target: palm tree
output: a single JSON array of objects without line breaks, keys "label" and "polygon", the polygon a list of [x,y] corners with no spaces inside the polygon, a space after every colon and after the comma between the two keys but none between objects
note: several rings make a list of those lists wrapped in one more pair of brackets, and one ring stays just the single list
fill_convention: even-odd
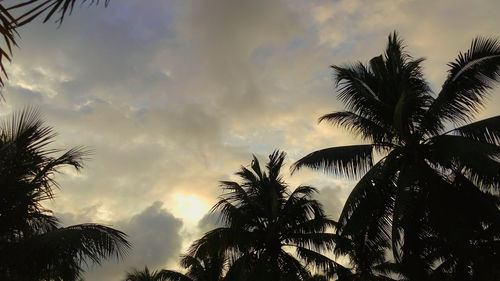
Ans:
[{"label": "palm tree", "polygon": [[[57,21],[60,25],[62,23],[66,15],[71,14],[77,0],[25,0],[23,1],[9,6],[3,5],[0,0],[0,32],[3,37],[6,47],[0,47],[0,69],[2,74],[8,79],[8,75],[4,67],[4,58],[10,62],[12,54],[12,46],[17,46],[16,38],[19,34],[17,32],[17,28],[29,23],[40,16],[44,16],[43,21],[44,23],[51,19],[57,14]],[[80,0],[81,5],[85,4],[92,5],[99,5],[100,0]],[[0,86],[4,86],[4,82],[0,74]],[[107,6],[110,0],[104,0],[104,5]]]},{"label": "palm tree", "polygon": [[53,216],[51,211],[43,207],[43,202],[53,198],[53,187],[59,187],[53,176],[62,168],[71,165],[78,170],[82,167],[82,161],[86,155],[85,150],[77,147],[64,152],[60,157],[53,156],[61,150],[49,148],[55,136],[51,128],[44,125],[37,110],[29,108],[13,115],[12,119],[0,125],[0,280],[74,280],[79,277],[83,271],[82,266],[89,262],[98,263],[103,259],[113,256],[121,257],[129,246],[124,233],[109,227],[96,224],[83,224],[60,228],[57,218]]},{"label": "palm tree", "polygon": [[[306,265],[313,265],[320,269],[331,273],[342,267],[321,253],[325,250],[332,250],[338,235],[326,231],[336,226],[336,222],[328,218],[324,213],[321,204],[311,196],[318,191],[313,187],[307,186],[300,186],[292,192],[289,191],[280,174],[285,156],[283,152],[276,151],[269,156],[269,161],[266,167],[267,172],[261,170],[259,162],[254,155],[250,170],[244,167],[235,174],[242,178],[242,183],[227,181],[220,182],[225,192],[212,208],[212,212],[220,211],[220,220],[225,226],[213,230],[207,233],[190,247],[190,256],[208,255],[212,253],[223,252],[229,256],[231,261],[231,266],[226,277],[228,281],[234,278],[241,280],[303,280],[309,277],[309,271]],[[291,254],[289,250],[295,250],[295,255]]]},{"label": "palm tree", "polygon": [[[343,127],[361,137],[367,144],[328,148],[313,152],[299,160],[293,166],[292,171],[307,167],[351,178],[362,176],[351,192],[340,215],[337,233],[351,238],[355,245],[349,252],[359,270],[370,271],[372,253],[391,248],[400,273],[410,280],[426,280],[438,271],[447,276],[460,276],[466,280],[477,278],[479,274],[494,276],[491,264],[499,265],[500,219],[498,192],[500,185],[500,116],[469,123],[483,106],[488,93],[500,78],[500,45],[497,40],[479,37],[474,39],[469,50],[449,64],[449,74],[438,94],[433,94],[421,71],[422,59],[414,59],[406,52],[397,34],[393,32],[390,36],[385,53],[370,60],[369,64],[358,63],[346,66],[333,66],[336,85],[339,89],[339,100],[343,102],[347,110],[324,115],[319,120]],[[383,155],[381,159],[373,165],[373,150]]]}]

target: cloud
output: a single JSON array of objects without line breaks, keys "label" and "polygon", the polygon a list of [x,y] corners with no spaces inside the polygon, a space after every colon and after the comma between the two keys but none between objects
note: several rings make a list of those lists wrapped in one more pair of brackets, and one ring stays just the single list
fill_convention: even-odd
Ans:
[{"label": "cloud", "polygon": [[[162,202],[156,201],[144,210],[128,219],[114,222],[108,222],[107,224],[126,233],[129,241],[133,246],[128,256],[118,263],[114,260],[103,262],[101,266],[93,266],[85,275],[86,280],[120,280],[125,274],[125,272],[133,267],[141,268],[144,266],[151,268],[163,268],[167,265],[176,264],[181,248],[182,237],[180,235],[180,230],[182,226],[182,221],[174,216],[164,208]],[[61,218],[62,222],[66,225],[88,222],[92,222],[92,218],[98,217],[105,214],[100,204],[92,207],[82,209],[80,213],[76,214],[66,213],[56,215]]]},{"label": "cloud", "polygon": [[[3,94],[8,102],[0,104],[2,115],[31,103],[40,107],[47,121],[59,134],[54,146],[62,149],[84,144],[95,152],[80,175],[68,169],[56,178],[62,187],[51,207],[59,213],[73,214],[89,221],[128,225],[138,216],[138,210],[149,210],[147,214],[168,217],[165,212],[179,214],[175,196],[195,197],[204,206],[211,206],[221,192],[217,181],[232,179],[239,166],[250,164],[252,152],[262,159],[277,148],[288,152],[287,165],[316,149],[362,142],[347,132],[325,124],[317,125],[317,118],[323,114],[342,109],[332,85],[330,65],[369,60],[383,51],[388,33],[398,30],[415,57],[425,56],[424,72],[437,90],[446,75],[446,63],[467,47],[476,34],[497,36],[499,1],[458,1],[451,5],[445,1],[320,1],[287,1],[189,0],[185,1],[113,0],[108,8],[77,9],[58,29],[54,24],[31,24],[21,30],[21,49],[15,49],[13,63],[8,68],[10,78]],[[292,188],[304,183],[318,187],[327,213],[335,217],[355,182],[305,169],[290,176],[284,168],[285,179]],[[183,229],[182,245],[189,245],[199,233],[212,226],[205,217],[194,230]],[[497,114],[500,104],[497,87],[481,117]],[[99,273],[92,274],[95,280],[108,280]],[[155,205],[156,201],[165,202],[161,208]]]}]

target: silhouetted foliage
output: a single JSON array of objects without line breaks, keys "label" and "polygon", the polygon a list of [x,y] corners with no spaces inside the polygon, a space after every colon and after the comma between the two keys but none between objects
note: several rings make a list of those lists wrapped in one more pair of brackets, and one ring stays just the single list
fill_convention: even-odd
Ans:
[{"label": "silhouetted foliage", "polygon": [[[469,123],[483,106],[489,90],[500,80],[500,43],[494,39],[479,37],[473,40],[470,49],[449,64],[449,74],[438,94],[433,94],[421,71],[422,59],[415,59],[405,52],[402,42],[395,33],[390,35],[385,53],[370,60],[368,64],[358,63],[345,66],[333,66],[339,101],[344,103],[347,110],[324,115],[319,119],[344,128],[363,138],[368,144],[323,149],[307,155],[294,164],[294,172],[304,166],[342,176],[353,177],[362,176],[348,197],[338,222],[337,233],[351,239],[352,243],[336,250],[349,254],[358,274],[369,276],[377,273],[376,265],[380,263],[385,273],[393,272],[409,280],[498,280],[500,264],[500,217],[498,192],[500,185],[500,116]],[[384,253],[391,248],[396,264],[383,266]],[[373,165],[373,149],[383,154],[383,158]]]},{"label": "silhouetted foliage", "polygon": [[[4,82],[2,75],[8,78],[4,65],[5,59],[10,62],[12,55],[12,47],[17,46],[18,28],[31,22],[36,18],[43,17],[44,23],[55,17],[57,23],[61,24],[66,16],[72,13],[77,0],[25,0],[14,4],[8,4],[0,3],[0,32],[4,40],[5,46],[0,47],[0,86],[4,86]],[[98,1],[100,0],[83,0],[79,1],[81,5],[99,5],[99,2],[103,2],[106,7],[110,0]],[[4,1],[8,3],[10,1]]]},{"label": "silhouetted foliage", "polygon": [[181,260],[181,266],[188,270],[185,274],[175,271],[169,270],[162,270],[161,273],[165,280],[174,281],[219,281],[226,280],[224,276],[228,269],[228,261],[224,254],[220,252],[218,253],[211,253],[210,255],[206,255],[202,257],[196,257],[188,255],[183,256]]},{"label": "silhouetted foliage", "polygon": [[163,281],[168,280],[163,274],[164,269],[159,271],[155,270],[151,272],[147,266],[142,270],[134,269],[131,271],[126,273],[126,277],[123,281]]},{"label": "silhouetted foliage", "polygon": [[[64,167],[71,166],[78,170],[82,167],[82,162],[87,153],[83,148],[79,147],[65,151],[49,148],[55,136],[52,128],[45,126],[36,109],[25,109],[0,125],[0,280],[74,280],[80,277],[83,270],[82,266],[89,262],[99,264],[102,260],[112,256],[121,257],[129,247],[125,234],[112,228],[96,224],[83,224],[66,227],[60,227],[57,219],[50,210],[44,208],[43,202],[53,198],[53,188],[59,186],[53,177]],[[64,152],[59,156],[54,155]]]},{"label": "silhouetted foliage", "polygon": [[244,167],[236,174],[242,179],[241,183],[229,181],[220,182],[226,192],[221,196],[219,201],[211,210],[221,212],[220,219],[224,226],[213,230],[207,233],[190,247],[190,256],[200,256],[223,252],[229,256],[231,261],[231,267],[226,276],[226,280],[305,280],[311,276],[307,264],[331,274],[343,267],[321,253],[327,251],[332,251],[337,240],[337,234],[327,232],[336,228],[336,222],[328,218],[323,211],[322,205],[311,196],[318,191],[313,187],[307,186],[300,186],[293,191],[289,191],[280,174],[285,156],[283,152],[276,151],[269,156],[266,171],[262,171],[258,160],[254,157],[249,169]]}]

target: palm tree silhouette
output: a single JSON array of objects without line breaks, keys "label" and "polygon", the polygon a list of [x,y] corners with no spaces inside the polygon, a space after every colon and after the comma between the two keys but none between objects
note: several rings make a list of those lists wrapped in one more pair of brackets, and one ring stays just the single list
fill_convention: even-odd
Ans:
[{"label": "palm tree silhouette", "polygon": [[60,228],[57,218],[53,216],[51,211],[43,207],[42,202],[53,198],[53,187],[59,187],[53,176],[62,168],[70,165],[79,170],[87,151],[80,147],[68,150],[58,157],[53,155],[61,151],[49,147],[55,136],[51,128],[44,125],[37,110],[28,108],[14,115],[11,120],[0,125],[0,280],[74,280],[81,276],[82,266],[89,262],[98,263],[103,259],[113,256],[121,257],[129,246],[124,233],[109,227],[96,224],[83,224]]},{"label": "palm tree silhouette", "polygon": [[[343,268],[321,252],[327,250],[332,250],[337,239],[337,235],[326,231],[335,227],[336,222],[328,218],[323,211],[321,203],[311,198],[317,191],[314,187],[306,186],[300,186],[293,191],[289,191],[280,174],[285,156],[283,152],[276,151],[271,154],[265,171],[261,170],[259,162],[255,156],[251,164],[251,170],[243,167],[236,174],[242,179],[241,183],[226,181],[220,182],[225,192],[220,198],[219,202],[213,206],[212,212],[219,211],[221,221],[225,226],[213,230],[207,233],[190,247],[190,255],[194,256],[203,255],[208,255],[222,251],[232,258],[231,268],[226,277],[227,279],[236,278],[240,280],[304,280],[310,276],[309,271],[305,264],[311,265],[330,273]],[[295,255],[291,254],[289,250],[294,250]]]},{"label": "palm tree silhouette", "polygon": [[[312,153],[295,162],[292,172],[304,166],[352,178],[363,175],[348,197],[339,219],[337,233],[351,238],[355,246],[347,251],[360,271],[370,271],[372,253],[391,248],[399,273],[412,280],[428,280],[432,274],[465,278],[476,278],[484,268],[491,268],[491,261],[499,265],[500,213],[498,209],[498,190],[500,183],[500,116],[469,123],[483,106],[489,91],[500,78],[500,45],[497,40],[479,37],[474,39],[469,50],[450,63],[449,74],[437,96],[433,94],[421,71],[422,59],[413,59],[405,50],[395,31],[390,37],[385,53],[370,60],[368,65],[358,63],[346,66],[333,66],[336,84],[339,89],[338,99],[343,102],[347,110],[324,115],[319,120],[346,128],[362,138],[367,144],[328,148]],[[383,158],[373,165],[373,150],[382,154]],[[495,276],[490,269],[486,275]]]}]

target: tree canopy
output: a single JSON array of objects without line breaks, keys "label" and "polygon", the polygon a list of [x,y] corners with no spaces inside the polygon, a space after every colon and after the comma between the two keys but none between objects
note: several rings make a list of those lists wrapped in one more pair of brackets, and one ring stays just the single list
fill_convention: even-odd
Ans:
[{"label": "tree canopy", "polygon": [[230,181],[220,182],[225,192],[211,210],[220,212],[220,219],[224,226],[210,231],[192,245],[189,253],[194,256],[223,252],[232,259],[231,268],[225,277],[230,280],[237,277],[237,280],[305,280],[310,277],[310,272],[306,265],[310,265],[329,274],[333,274],[343,267],[322,253],[332,251],[338,236],[332,232],[336,226],[336,222],[328,218],[324,212],[321,203],[311,197],[317,192],[316,188],[309,186],[300,186],[290,192],[280,173],[285,157],[285,153],[276,151],[270,155],[265,172],[261,168],[258,160],[255,156],[249,168],[243,167],[236,174],[242,179],[241,183]]},{"label": "tree canopy", "polygon": [[60,227],[58,220],[42,203],[53,198],[55,188],[60,187],[54,177],[63,167],[71,166],[77,169],[82,168],[82,162],[88,153],[83,147],[77,147],[64,151],[50,147],[55,135],[52,129],[44,124],[38,111],[32,108],[28,108],[15,114],[9,119],[0,124],[0,280],[74,280],[81,276],[85,265],[89,263],[99,264],[102,260],[114,256],[119,258],[125,254],[130,245],[123,232],[103,225],[88,223],[64,227]]},{"label": "tree canopy", "polygon": [[[346,201],[338,222],[337,234],[352,239],[355,246],[344,250],[351,258],[358,270],[370,274],[373,269],[373,257],[380,257],[379,253],[391,248],[396,265],[392,267],[395,272],[411,280],[450,278],[454,280],[494,280],[499,273],[498,269],[492,271],[491,264],[499,265],[500,217],[498,191],[500,183],[500,116],[471,122],[482,107],[489,92],[500,79],[500,43],[495,39],[480,37],[473,40],[469,50],[458,55],[457,59],[449,64],[448,76],[439,92],[434,95],[422,72],[421,64],[423,59],[415,59],[408,54],[397,34],[393,33],[389,37],[385,53],[371,59],[367,65],[360,62],[344,66],[332,66],[339,91],[338,97],[347,110],[326,114],[318,120],[342,127],[361,137],[367,144],[328,148],[313,152],[294,163],[293,171],[306,167],[352,178],[361,177]],[[373,165],[373,151],[381,153],[383,158]]]}]

